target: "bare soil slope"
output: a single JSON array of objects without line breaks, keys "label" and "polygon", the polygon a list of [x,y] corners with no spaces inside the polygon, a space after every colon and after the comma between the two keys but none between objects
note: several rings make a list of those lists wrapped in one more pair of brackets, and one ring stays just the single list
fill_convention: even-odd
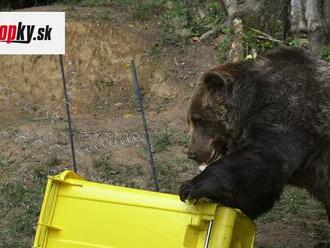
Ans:
[{"label": "bare soil slope", "polygon": [[[114,184],[146,189],[152,189],[147,158],[143,145],[143,135],[140,117],[136,112],[135,101],[128,64],[134,57],[144,95],[147,117],[150,128],[157,169],[162,191],[176,193],[181,182],[190,178],[198,172],[195,164],[186,160],[187,128],[185,121],[185,113],[193,87],[199,79],[201,73],[217,63],[211,40],[200,43],[185,42],[165,47],[161,44],[159,24],[155,18],[148,21],[136,21],[127,10],[115,7],[90,8],[59,6],[32,8],[27,11],[55,10],[65,10],[67,14],[67,39],[65,65],[70,94],[79,174],[89,179]],[[58,56],[0,56],[1,75],[0,80],[0,202],[0,247],[28,247],[32,239],[39,209],[46,176],[70,167],[70,156],[62,94],[62,87]],[[284,196],[284,202],[258,223],[258,233],[257,242],[260,247],[310,247],[320,240],[330,239],[324,211],[304,193],[292,189]]]}]

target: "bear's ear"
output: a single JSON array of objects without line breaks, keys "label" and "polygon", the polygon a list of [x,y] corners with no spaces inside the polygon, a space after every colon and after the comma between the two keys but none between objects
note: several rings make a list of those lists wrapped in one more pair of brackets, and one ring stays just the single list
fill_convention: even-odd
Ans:
[{"label": "bear's ear", "polygon": [[215,71],[209,71],[204,74],[202,78],[202,81],[206,86],[208,90],[212,95],[217,94],[222,94],[225,86],[226,84],[226,79],[219,73]]}]

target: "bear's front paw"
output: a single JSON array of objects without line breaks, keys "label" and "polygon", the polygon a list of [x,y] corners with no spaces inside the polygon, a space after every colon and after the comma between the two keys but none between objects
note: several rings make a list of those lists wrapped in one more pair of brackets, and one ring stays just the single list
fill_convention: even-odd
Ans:
[{"label": "bear's front paw", "polygon": [[180,200],[184,202],[187,198],[188,199],[190,192],[192,188],[192,184],[190,179],[189,181],[186,182],[181,185],[179,192]]},{"label": "bear's front paw", "polygon": [[211,199],[211,195],[213,194],[215,189],[214,188],[209,182],[201,180],[196,180],[196,177],[195,179],[188,181],[185,183],[181,185],[179,194],[181,201],[190,200],[188,201],[197,202],[203,198]]}]

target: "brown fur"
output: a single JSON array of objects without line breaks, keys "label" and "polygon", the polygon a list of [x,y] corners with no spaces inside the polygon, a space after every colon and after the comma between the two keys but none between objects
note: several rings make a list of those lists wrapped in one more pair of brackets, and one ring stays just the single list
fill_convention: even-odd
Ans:
[{"label": "brown fur", "polygon": [[241,209],[253,218],[270,209],[278,198],[284,186],[289,184],[306,189],[324,204],[330,219],[330,66],[324,62],[311,60],[301,49],[278,49],[266,54],[258,59],[217,66],[203,76],[201,82],[196,88],[189,107],[187,118],[188,123],[191,128],[191,139],[188,156],[200,163],[204,162],[210,165],[205,171],[182,186],[180,192],[181,199],[196,199],[204,197]]}]

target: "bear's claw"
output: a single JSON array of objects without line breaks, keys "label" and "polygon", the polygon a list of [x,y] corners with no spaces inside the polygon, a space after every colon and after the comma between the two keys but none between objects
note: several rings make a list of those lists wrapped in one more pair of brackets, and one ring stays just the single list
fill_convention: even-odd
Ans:
[{"label": "bear's claw", "polygon": [[185,183],[181,185],[179,194],[181,201],[185,202],[187,200],[191,201],[189,202],[197,203],[200,199],[205,198],[211,199],[210,195],[213,190],[208,183],[203,183],[203,180],[196,180],[196,177],[195,179],[188,181]]}]

